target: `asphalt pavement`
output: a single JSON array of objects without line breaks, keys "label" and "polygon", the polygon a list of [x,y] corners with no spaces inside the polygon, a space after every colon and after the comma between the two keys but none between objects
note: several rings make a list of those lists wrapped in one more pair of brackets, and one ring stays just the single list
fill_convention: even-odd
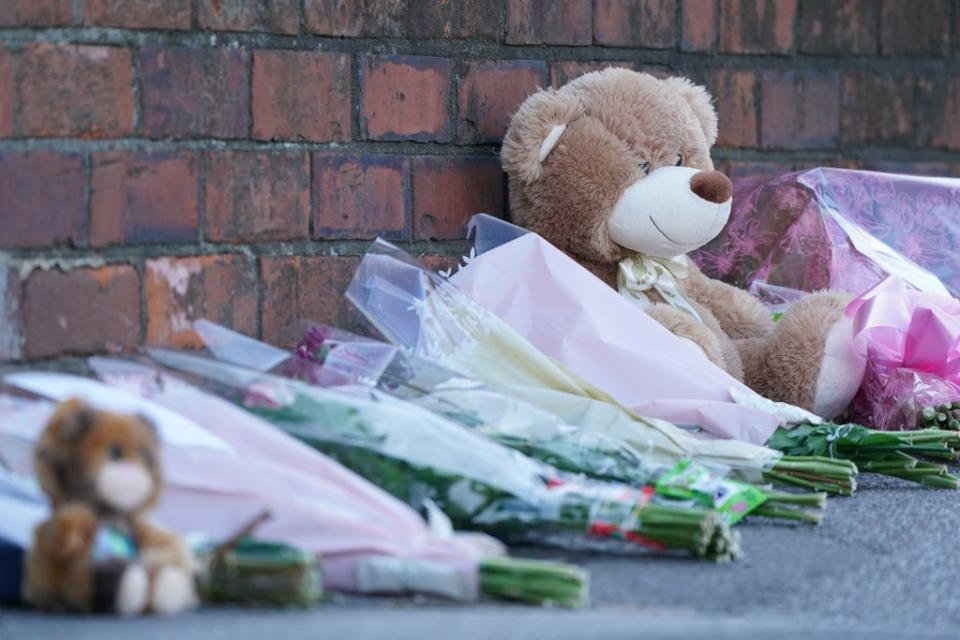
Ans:
[{"label": "asphalt pavement", "polygon": [[275,640],[434,638],[480,639],[653,638],[861,638],[960,638],[960,597],[956,596],[960,492],[929,489],[901,481],[863,474],[860,489],[854,497],[831,499],[824,522],[818,527],[774,524],[763,519],[740,526],[746,557],[728,565],[712,565],[684,559],[620,558],[522,549],[515,553],[568,560],[586,567],[592,575],[591,606],[574,611],[485,603],[470,607],[413,599],[343,598],[310,611],[255,611],[235,609],[208,609],[178,618],[126,620],[45,616],[22,610],[0,609],[0,640],[89,639],[127,638],[141,640],[244,640],[251,637]]}]

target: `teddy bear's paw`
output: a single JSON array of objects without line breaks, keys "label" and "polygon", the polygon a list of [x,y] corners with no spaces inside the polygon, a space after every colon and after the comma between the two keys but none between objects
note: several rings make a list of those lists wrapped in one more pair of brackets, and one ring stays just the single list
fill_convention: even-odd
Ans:
[{"label": "teddy bear's paw", "polygon": [[192,576],[186,571],[178,567],[170,566],[165,566],[158,571],[154,577],[150,604],[153,612],[162,615],[174,615],[185,611],[195,606],[197,600]]},{"label": "teddy bear's paw", "polygon": [[827,419],[832,419],[841,413],[853,399],[863,380],[866,367],[866,358],[854,348],[854,331],[852,323],[846,317],[840,317],[829,331],[824,342],[823,356],[814,394],[813,412]]},{"label": "teddy bear's paw", "polygon": [[149,579],[146,571],[141,565],[130,565],[124,573],[119,583],[116,599],[115,612],[122,616],[133,616],[141,614],[147,607],[149,595]]},{"label": "teddy bear's paw", "polygon": [[645,310],[651,317],[676,336],[691,342],[701,349],[710,361],[726,370],[726,362],[720,342],[716,335],[703,323],[686,313],[664,304],[658,304]]}]

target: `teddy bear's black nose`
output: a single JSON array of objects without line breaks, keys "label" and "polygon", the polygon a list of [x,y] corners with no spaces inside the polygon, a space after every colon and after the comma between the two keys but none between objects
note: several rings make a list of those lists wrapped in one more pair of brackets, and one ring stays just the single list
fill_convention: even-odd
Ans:
[{"label": "teddy bear's black nose", "polygon": [[690,181],[690,187],[693,193],[705,200],[716,204],[720,204],[725,202],[731,198],[733,191],[733,187],[732,183],[726,175],[719,171],[703,171],[694,175]]}]

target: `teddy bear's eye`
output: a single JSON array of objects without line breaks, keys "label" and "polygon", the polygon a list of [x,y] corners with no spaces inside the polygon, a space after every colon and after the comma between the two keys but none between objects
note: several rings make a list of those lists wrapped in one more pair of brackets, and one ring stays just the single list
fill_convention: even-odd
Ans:
[{"label": "teddy bear's eye", "polygon": [[678,159],[676,163],[676,166],[682,166],[684,161],[684,159],[683,154],[678,154]]},{"label": "teddy bear's eye", "polygon": [[111,460],[119,460],[123,458],[124,452],[122,446],[115,444],[110,446],[109,451],[109,456]]},{"label": "teddy bear's eye", "polygon": [[640,163],[639,167],[641,171],[645,174],[649,173],[650,165],[650,163],[645,161],[645,162]]}]

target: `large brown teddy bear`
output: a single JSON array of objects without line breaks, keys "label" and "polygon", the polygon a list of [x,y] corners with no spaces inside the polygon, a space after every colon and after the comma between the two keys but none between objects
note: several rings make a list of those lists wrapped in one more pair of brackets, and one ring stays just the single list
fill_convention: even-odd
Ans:
[{"label": "large brown teddy bear", "polygon": [[147,514],[157,500],[162,487],[157,436],[152,425],[142,418],[96,410],[76,398],[59,405],[35,448],[35,471],[39,484],[51,501],[52,516],[37,527],[25,566],[24,598],[38,608],[78,612],[100,612],[133,615],[148,611],[164,614],[178,613],[192,607],[196,600],[192,556],[179,537],[149,524]]},{"label": "large brown teddy bear", "polygon": [[767,308],[746,292],[703,275],[685,254],[707,243],[721,231],[729,216],[733,188],[729,178],[714,169],[709,151],[717,136],[717,116],[706,90],[683,78],[660,79],[625,69],[611,69],[587,74],[556,90],[542,90],[528,98],[513,117],[502,147],[502,160],[509,177],[511,214],[515,222],[543,236],[609,284],[644,307],[651,316],[675,334],[698,344],[712,361],[768,398],[795,404],[830,419],[846,408],[862,381],[865,361],[852,349],[852,327],[842,314],[848,298],[842,293],[822,292],[803,297],[775,324]]}]

